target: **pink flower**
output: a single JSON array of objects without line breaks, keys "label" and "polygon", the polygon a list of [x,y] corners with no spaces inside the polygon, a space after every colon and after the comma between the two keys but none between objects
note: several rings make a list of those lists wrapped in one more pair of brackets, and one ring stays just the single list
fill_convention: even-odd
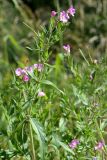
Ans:
[{"label": "pink flower", "polygon": [[34,69],[37,69],[38,68],[38,64],[34,64]]},{"label": "pink flower", "polygon": [[102,141],[98,142],[99,143],[95,146],[95,150],[102,150],[104,146],[104,142]]},{"label": "pink flower", "polygon": [[70,53],[70,45],[68,44],[66,45],[63,46],[63,47],[66,52]]},{"label": "pink flower", "polygon": [[60,21],[64,23],[68,22],[69,18],[70,18],[68,14],[69,13],[64,12],[66,11],[61,11],[63,12],[60,12]]},{"label": "pink flower", "polygon": [[33,73],[33,68],[34,67],[30,66],[25,68],[27,72]]},{"label": "pink flower", "polygon": [[26,69],[22,69],[22,74],[27,74]]},{"label": "pink flower", "polygon": [[93,160],[98,160],[97,157],[93,157]]},{"label": "pink flower", "polygon": [[38,64],[38,70],[40,73],[43,69],[43,64]]},{"label": "pink flower", "polygon": [[75,139],[74,140],[73,139],[69,145],[69,147],[73,149],[76,148],[79,143],[79,140]]},{"label": "pink flower", "polygon": [[23,77],[23,81],[28,82],[30,79],[28,75],[24,75]]},{"label": "pink flower", "polygon": [[17,76],[21,76],[22,74],[22,69],[21,68],[17,68],[15,71],[15,73]]},{"label": "pink flower", "polygon": [[42,91],[39,91],[38,93],[38,97],[44,97],[45,95],[46,94]]},{"label": "pink flower", "polygon": [[40,73],[43,69],[43,64],[34,64],[34,68],[38,70]]},{"label": "pink flower", "polygon": [[72,5],[67,11],[67,13],[73,16],[74,16],[75,12],[75,7],[74,9]]},{"label": "pink flower", "polygon": [[56,16],[57,12],[56,11],[52,11],[51,13],[51,17],[52,17]]}]

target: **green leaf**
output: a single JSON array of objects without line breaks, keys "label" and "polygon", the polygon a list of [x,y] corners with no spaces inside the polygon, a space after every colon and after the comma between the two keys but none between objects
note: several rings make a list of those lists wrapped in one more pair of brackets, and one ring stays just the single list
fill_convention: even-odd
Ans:
[{"label": "green leaf", "polygon": [[58,88],[55,84],[48,80],[42,80],[40,83],[52,86],[53,87],[59,91],[60,93],[64,94],[64,92]]},{"label": "green leaf", "polygon": [[44,156],[46,148],[45,142],[46,140],[46,136],[41,125],[40,124],[35,118],[30,118],[30,122],[32,126],[32,127],[36,134],[37,134],[40,145],[40,155],[42,160],[44,160],[45,156],[44,158],[45,154]]},{"label": "green leaf", "polygon": [[59,123],[59,128],[60,132],[64,132],[66,129],[65,125],[66,127],[66,119],[62,117],[61,116]]},{"label": "green leaf", "polygon": [[78,104],[82,102],[83,104],[87,106],[88,104],[88,99],[85,94],[80,91],[77,87],[72,84],[72,86],[73,92],[75,97],[77,97],[77,102],[74,104]]}]

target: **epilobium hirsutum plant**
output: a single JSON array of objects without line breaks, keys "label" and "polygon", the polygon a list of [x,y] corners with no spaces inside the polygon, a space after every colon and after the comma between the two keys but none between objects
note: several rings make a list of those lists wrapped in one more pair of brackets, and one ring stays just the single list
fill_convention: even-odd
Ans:
[{"label": "epilobium hirsutum plant", "polygon": [[[106,117],[107,107],[106,102],[107,94],[106,90],[107,82],[106,83],[107,75],[107,66],[106,61],[101,60],[101,61],[93,60],[91,56],[89,61],[80,49],[80,52],[86,62],[75,64],[72,57],[70,44],[62,44],[63,53],[59,53],[54,64],[53,65],[49,64],[50,56],[52,53],[51,49],[56,42],[62,41],[61,38],[66,27],[75,13],[75,10],[72,5],[68,10],[58,13],[55,11],[51,11],[51,17],[48,29],[42,27],[41,31],[37,33],[34,31],[35,48],[34,49],[39,58],[32,62],[26,66],[22,65],[15,69],[12,83],[5,93],[0,95],[0,103],[2,112],[1,117],[1,124],[4,124],[4,129],[2,125],[0,135],[2,139],[2,143],[0,153],[0,159],[14,159],[37,160],[94,160],[98,159],[105,160],[107,156],[106,139],[106,126],[107,122]],[[66,67],[62,64],[66,63]]]}]

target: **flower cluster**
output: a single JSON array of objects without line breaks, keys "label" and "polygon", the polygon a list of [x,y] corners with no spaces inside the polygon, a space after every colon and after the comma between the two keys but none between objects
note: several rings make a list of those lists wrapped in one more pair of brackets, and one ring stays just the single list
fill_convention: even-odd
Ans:
[{"label": "flower cluster", "polygon": [[25,67],[24,69],[20,68],[17,68],[15,71],[16,76],[22,76],[23,81],[28,82],[30,80],[30,76],[28,76],[34,72],[34,70],[38,70],[36,71],[41,72],[43,69],[43,64],[38,63],[40,64],[35,64],[32,66]]},{"label": "flower cluster", "polygon": [[[73,6],[69,6],[71,7],[66,11],[64,11],[64,10],[60,12],[59,16],[59,20],[64,23],[67,23],[70,18],[70,16],[74,16],[75,12],[75,8]],[[66,52],[67,53],[69,54],[70,52],[70,45],[68,44],[64,45],[63,44],[63,48]],[[55,17],[57,14],[57,12],[55,11],[51,11],[51,17]]]},{"label": "flower cluster", "polygon": [[72,6],[66,11],[64,11],[60,12],[60,21],[64,23],[68,22],[68,21],[70,18],[70,16],[74,16],[75,12],[75,8]]},{"label": "flower cluster", "polygon": [[79,140],[75,139],[74,139],[70,142],[69,147],[73,149],[76,148],[79,143]]},{"label": "flower cluster", "polygon": [[63,49],[68,53],[70,53],[70,45],[68,43],[67,45],[63,45]]},{"label": "flower cluster", "polygon": [[104,146],[104,142],[103,141],[99,141],[95,147],[95,150],[102,150]]},{"label": "flower cluster", "polygon": [[[79,140],[78,139],[74,139],[70,142],[69,146],[70,148],[75,149],[79,143]],[[104,142],[103,141],[99,141],[95,147],[94,148],[94,149],[99,151],[103,149],[104,145]],[[95,156],[95,158],[96,158],[96,157]]]},{"label": "flower cluster", "polygon": [[[60,12],[59,19],[61,22],[66,23],[67,23],[70,18],[70,16],[74,16],[75,12],[75,8],[72,6],[66,11],[64,11],[64,10]],[[52,11],[51,13],[51,17],[52,17],[56,16],[57,12],[56,11]]]},{"label": "flower cluster", "polygon": [[38,93],[38,97],[44,97],[45,95],[46,94],[42,91],[39,91]]}]

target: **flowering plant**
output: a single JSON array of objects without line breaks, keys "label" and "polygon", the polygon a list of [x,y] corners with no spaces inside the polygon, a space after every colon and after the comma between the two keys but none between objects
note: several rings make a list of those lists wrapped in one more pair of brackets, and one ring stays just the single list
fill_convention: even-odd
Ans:
[{"label": "flowering plant", "polygon": [[[50,17],[50,22],[48,27],[42,27],[40,32],[36,33],[34,30],[35,50],[38,58],[30,62],[30,64],[26,66],[23,64],[19,64],[15,70],[14,68],[14,74],[12,82],[7,90],[5,94],[9,95],[10,100],[1,94],[0,99],[1,108],[3,108],[2,122],[5,118],[5,130],[0,131],[0,136],[5,137],[6,145],[0,151],[0,158],[5,159],[20,158],[28,160],[48,160],[53,159],[70,160],[97,159],[102,157],[105,158],[107,153],[106,143],[104,137],[106,135],[105,131],[106,127],[106,105],[105,100],[107,95],[106,90],[106,75],[107,68],[102,68],[102,63],[98,63],[98,61],[91,58],[88,61],[87,59],[81,50],[79,50],[84,60],[82,64],[75,64],[71,53],[72,51],[71,44],[66,43],[64,44],[61,38],[67,26],[70,22],[70,18],[74,17],[75,13],[75,8],[72,6],[65,11],[64,10],[59,13],[55,11],[52,11]],[[61,41],[61,52],[56,56],[56,60],[54,64],[50,64],[50,57],[52,53],[51,47]],[[102,84],[102,74],[104,74],[103,85]]]}]

